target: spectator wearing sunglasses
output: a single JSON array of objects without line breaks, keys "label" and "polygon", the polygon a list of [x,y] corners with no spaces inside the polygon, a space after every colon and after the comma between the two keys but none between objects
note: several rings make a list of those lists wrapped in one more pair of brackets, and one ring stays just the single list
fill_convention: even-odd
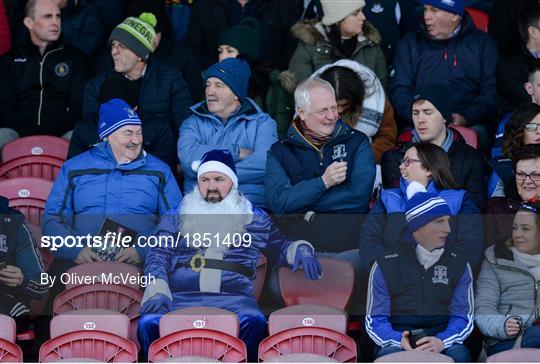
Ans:
[{"label": "spectator wearing sunglasses", "polygon": [[421,141],[434,144],[442,148],[447,154],[450,162],[451,174],[458,186],[469,192],[479,208],[483,208],[486,201],[486,186],[487,166],[481,153],[465,143],[461,135],[454,129],[448,128],[448,122],[452,120],[452,95],[446,86],[438,84],[430,84],[417,89],[412,102],[412,117],[414,125],[414,129],[405,132],[398,137],[396,149],[384,152],[381,163],[383,187],[386,189],[399,187],[401,178],[400,163],[406,151],[413,144]]},{"label": "spectator wearing sunglasses", "polygon": [[[486,207],[485,221],[486,231],[486,242],[488,245],[497,244],[511,236],[514,216],[521,204],[525,202],[534,202],[540,200],[540,144],[529,144],[523,146],[513,155],[512,160],[507,160],[507,164],[510,164],[511,171],[510,172],[511,176],[505,184],[504,188],[505,196],[498,196],[489,198]],[[540,125],[535,123],[535,129]],[[540,133],[540,129],[534,131]]]},{"label": "spectator wearing sunglasses", "polygon": [[488,197],[503,197],[512,193],[513,185],[513,175],[512,162],[516,154],[524,145],[535,144],[540,144],[540,105],[531,102],[521,105],[514,110],[510,119],[506,125],[502,145],[502,155],[491,159],[489,163],[493,170],[488,183]]},{"label": "spectator wearing sunglasses", "polygon": [[368,271],[373,263],[384,254],[385,250],[397,244],[406,226],[406,206],[409,199],[406,192],[408,185],[414,181],[424,186],[428,193],[438,196],[444,200],[450,209],[450,225],[451,231],[448,237],[449,247],[457,251],[473,266],[479,261],[482,251],[482,243],[484,235],[482,218],[479,209],[468,192],[459,188],[452,175],[448,154],[440,147],[430,142],[420,142],[410,146],[406,151],[400,163],[399,168],[401,174],[399,187],[383,190],[376,204],[367,216],[362,227],[359,246],[360,260],[361,265]]}]

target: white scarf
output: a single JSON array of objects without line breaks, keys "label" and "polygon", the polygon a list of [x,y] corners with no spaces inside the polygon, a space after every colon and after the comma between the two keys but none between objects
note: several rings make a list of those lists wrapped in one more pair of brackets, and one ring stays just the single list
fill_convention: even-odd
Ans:
[{"label": "white scarf", "polygon": [[444,251],[444,248],[434,249],[433,251],[429,251],[419,244],[418,243],[415,250],[417,258],[419,262],[424,268],[426,270],[436,263],[440,258]]},{"label": "white scarf", "polygon": [[533,276],[536,281],[540,281],[540,254],[534,254],[536,255],[528,254],[524,253],[520,251],[515,247],[511,248],[514,256],[514,260],[516,264],[527,268]]}]

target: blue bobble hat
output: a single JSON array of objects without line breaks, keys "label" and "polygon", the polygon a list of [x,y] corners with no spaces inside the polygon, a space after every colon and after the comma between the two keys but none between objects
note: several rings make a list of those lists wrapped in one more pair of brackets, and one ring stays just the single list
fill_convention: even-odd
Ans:
[{"label": "blue bobble hat", "polygon": [[138,125],[143,126],[136,112],[122,99],[115,98],[108,101],[100,106],[98,128],[99,139],[102,139],[113,133],[113,132],[126,125]]}]

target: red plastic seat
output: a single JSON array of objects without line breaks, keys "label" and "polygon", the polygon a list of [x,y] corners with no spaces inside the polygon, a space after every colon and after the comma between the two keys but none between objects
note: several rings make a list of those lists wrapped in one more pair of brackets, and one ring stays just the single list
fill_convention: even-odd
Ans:
[{"label": "red plastic seat", "polygon": [[[141,276],[142,274],[141,270],[135,266],[130,264],[117,262],[92,262],[74,266],[67,271],[68,274],[76,274],[79,276],[85,276],[96,277],[96,283],[101,281],[103,276],[102,273],[108,274],[111,273],[115,280],[124,278],[126,282],[120,283],[120,281],[114,283],[116,284],[122,284],[137,290],[140,288],[139,280],[133,278]],[[70,281],[65,286],[66,290],[82,284],[81,282]]]},{"label": "red plastic seat", "polygon": [[336,331],[330,329],[318,327],[302,327],[283,331],[273,335],[265,339],[260,343],[258,352],[260,362],[268,360],[279,360],[277,357],[285,356],[291,354],[312,354],[321,355],[330,358],[339,362],[356,362],[357,354],[356,342],[348,336]]},{"label": "red plastic seat", "polygon": [[450,125],[450,129],[451,128],[459,132],[459,133],[463,138],[467,144],[476,149],[477,149],[478,145],[478,136],[475,130],[464,126]]},{"label": "red plastic seat", "polygon": [[488,32],[489,19],[489,15],[487,13],[477,9],[468,7],[464,7],[467,12],[471,17],[473,22],[477,29],[482,31],[484,32]]},{"label": "red plastic seat", "polygon": [[486,362],[496,363],[501,362],[519,363],[534,362],[540,362],[540,349],[528,348],[520,348],[518,349],[514,349],[503,351],[499,353],[492,355],[487,358]]},{"label": "red plastic seat", "polygon": [[16,323],[14,319],[9,316],[5,315],[0,315],[0,362],[23,362],[23,354],[21,348],[15,344],[16,336]]},{"label": "red plastic seat", "polygon": [[282,267],[279,271],[279,279],[281,294],[285,302],[286,306],[290,306],[302,304],[316,304],[334,307],[344,310],[348,307],[354,284],[354,267],[349,263],[345,261],[327,257],[318,257],[323,269],[323,277],[316,281],[312,281],[305,279],[303,271],[300,270],[294,273],[288,268]]},{"label": "red plastic seat", "polygon": [[455,361],[451,357],[438,353],[429,352],[423,351],[403,351],[395,353],[382,356],[378,358],[373,362],[378,363],[394,363],[398,362],[403,363],[451,363]]},{"label": "red plastic seat", "polygon": [[175,361],[181,361],[187,357],[200,357],[227,362],[245,362],[248,358],[245,343],[238,338],[239,328],[239,322],[237,316],[232,312],[218,308],[206,307],[192,307],[184,309],[176,310],[163,316],[160,321],[160,338],[152,343],[149,349],[148,358],[150,362]]},{"label": "red plastic seat", "polygon": [[47,179],[47,180],[54,181],[59,173],[64,161],[53,157],[45,156],[26,156],[9,161],[0,165],[0,180],[23,177],[31,177]]},{"label": "red plastic seat", "polygon": [[29,156],[47,156],[63,160],[65,160],[67,156],[69,145],[69,140],[55,136],[41,135],[40,135],[19,138],[5,144],[2,149],[1,158],[3,163],[19,158]]},{"label": "red plastic seat", "polygon": [[106,310],[81,310],[56,316],[52,319],[50,328],[51,338],[41,346],[39,353],[39,362],[54,362],[62,360],[73,360],[77,358],[91,359],[106,362],[135,362],[137,358],[137,346],[127,338],[130,324],[129,318],[122,314]]},{"label": "red plastic seat", "polygon": [[63,314],[67,312],[89,309],[105,309],[121,313],[127,316],[131,322],[129,338],[138,346],[137,331],[137,325],[140,314],[141,302],[143,295],[139,290],[124,285],[104,284],[91,284],[76,286],[61,293],[55,298],[53,311],[55,315]]},{"label": "red plastic seat", "polygon": [[253,282],[253,295],[254,297],[257,302],[260,297],[264,284],[266,275],[267,265],[267,260],[265,256],[261,254],[258,262],[257,269],[257,275],[254,281]]},{"label": "red plastic seat", "polygon": [[18,210],[24,214],[29,223],[41,226],[41,216],[44,210],[47,199],[53,184],[53,182],[39,178],[27,177],[22,178],[8,179],[0,181],[0,195],[9,199],[9,206]]},{"label": "red plastic seat", "polygon": [[287,307],[273,312],[269,318],[269,334],[272,335],[289,329],[303,327],[322,327],[336,331],[346,335],[347,331],[347,313],[342,310],[333,307],[318,305],[308,305],[306,304]]}]

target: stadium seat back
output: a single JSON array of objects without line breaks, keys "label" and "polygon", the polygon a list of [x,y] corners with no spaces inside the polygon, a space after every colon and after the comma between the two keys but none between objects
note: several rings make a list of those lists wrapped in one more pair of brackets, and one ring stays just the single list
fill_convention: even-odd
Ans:
[{"label": "stadium seat back", "polygon": [[271,314],[269,318],[269,334],[273,335],[279,332],[294,328],[303,327],[322,327],[336,331],[346,335],[347,331],[347,314],[342,310],[333,307],[318,305],[308,305],[306,304],[287,307],[276,311]]},{"label": "stadium seat back", "polygon": [[272,361],[279,360],[279,356],[284,356],[290,354],[314,354],[327,357],[339,362],[356,362],[357,354],[357,349],[355,341],[348,336],[333,330],[317,327],[303,327],[282,331],[267,338],[262,341],[259,346],[259,362],[270,360]]},{"label": "stadium seat back", "polygon": [[338,308],[342,310],[346,310],[348,306],[354,285],[354,267],[349,263],[345,261],[327,257],[318,257],[323,269],[323,277],[316,281],[312,281],[305,279],[302,269],[293,273],[290,268],[282,267],[279,271],[279,279],[281,294],[287,307],[302,304],[316,304],[329,306]]},{"label": "stadium seat back", "polygon": [[540,362],[540,349],[532,348],[520,348],[518,349],[514,349],[503,351],[499,353],[492,355],[487,358],[486,362],[495,363],[501,363],[505,362],[514,363],[521,363]]},{"label": "stadium seat back", "polygon": [[478,148],[478,136],[475,130],[474,129],[463,126],[450,125],[450,129],[451,128],[459,132],[459,133],[463,138],[467,144],[476,149]]},{"label": "stadium seat back", "polygon": [[22,177],[29,177],[42,178],[47,180],[54,181],[59,173],[64,160],[46,156],[28,156],[15,159],[0,165],[0,180],[17,178]]},{"label": "stadium seat back", "polygon": [[101,309],[86,309],[84,310],[70,311],[53,317],[50,324],[50,337],[54,338],[71,332],[82,331],[101,331],[110,333],[127,339],[129,335],[130,322],[129,318],[125,315],[114,311]]},{"label": "stadium seat back", "polygon": [[378,358],[373,362],[378,363],[440,363],[449,363],[454,362],[452,358],[448,356],[438,353],[423,351],[402,351],[404,352],[399,352],[382,356]]},{"label": "stadium seat back", "polygon": [[190,329],[172,333],[153,342],[148,349],[148,358],[150,362],[161,362],[165,361],[176,362],[183,362],[182,358],[189,357],[201,357],[208,358],[210,361],[217,360],[221,362],[246,362],[247,358],[247,353],[245,343],[238,338],[219,331],[203,329]]},{"label": "stadium seat back", "polygon": [[10,342],[15,343],[16,337],[16,323],[14,319],[8,315],[0,314],[0,339]]},{"label": "stadium seat back", "polygon": [[9,206],[16,209],[24,214],[30,223],[40,226],[42,214],[45,208],[45,204],[52,187],[53,182],[39,178],[27,177],[22,178],[8,179],[0,181],[0,195],[9,199]]},{"label": "stadium seat back", "polygon": [[470,15],[474,24],[478,30],[480,30],[484,32],[488,32],[489,19],[489,15],[487,13],[477,9],[468,7],[465,7],[466,12]]},{"label": "stadium seat back", "polygon": [[195,330],[199,329],[206,330],[212,330],[222,332],[233,337],[238,337],[239,333],[239,324],[238,317],[233,313],[227,310],[212,307],[201,306],[179,309],[168,313],[161,318],[159,326],[160,338],[176,332],[184,330]]},{"label": "stadium seat back", "polygon": [[[84,276],[95,277],[95,282],[101,282],[104,272],[106,275],[111,274],[116,284],[122,284],[137,290],[140,288],[139,280],[135,278],[139,277],[142,273],[141,270],[135,266],[130,264],[118,262],[111,262],[108,261],[104,262],[94,262],[77,265],[71,268],[66,272],[69,274],[75,274],[82,277]],[[71,281],[66,284],[66,290],[82,284],[82,283],[75,281]]]},{"label": "stadium seat back", "polygon": [[1,157],[1,161],[5,163],[18,158],[29,156],[44,156],[53,157],[61,160],[65,160],[67,156],[69,145],[69,141],[66,139],[54,136],[42,135],[32,136],[22,137],[5,144],[2,149]]}]

